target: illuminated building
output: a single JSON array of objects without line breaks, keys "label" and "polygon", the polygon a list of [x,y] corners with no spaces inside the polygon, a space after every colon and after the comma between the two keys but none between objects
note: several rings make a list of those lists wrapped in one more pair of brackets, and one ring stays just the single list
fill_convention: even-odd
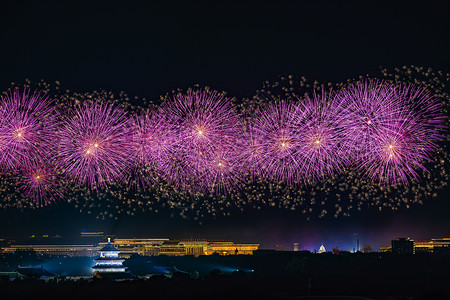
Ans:
[{"label": "illuminated building", "polygon": [[167,241],[160,245],[159,250],[159,254],[157,255],[176,256],[182,256],[186,255],[186,250],[183,244],[177,241]]},{"label": "illuminated building", "polygon": [[185,249],[186,253],[186,255],[193,255],[195,256],[204,255],[206,251],[206,249],[209,243],[208,241],[194,240],[183,240],[185,241],[181,241]]},{"label": "illuminated building", "polygon": [[[128,258],[133,255],[150,256],[166,255],[167,256],[178,256],[191,255],[195,256],[216,254],[225,255],[252,255],[254,251],[258,250],[260,244],[248,244],[219,241],[195,240],[191,239],[183,240],[171,240],[164,238],[158,238],[154,239],[114,239],[111,243],[120,253],[120,258]],[[11,245],[1,248],[2,251],[11,253],[21,250],[35,251],[37,255],[74,256],[87,256],[92,257],[97,255],[98,250],[107,245],[106,241],[89,245],[41,245],[37,244],[27,245]]]},{"label": "illuminated building", "polygon": [[325,253],[326,251],[326,250],[323,244],[321,244],[320,249],[319,247],[318,253]]},{"label": "illuminated building", "polygon": [[100,256],[94,260],[95,264],[92,268],[96,272],[100,273],[109,272],[125,272],[126,268],[123,264],[124,259],[119,258],[120,251],[113,246],[109,240],[108,243],[100,250],[98,252]]},{"label": "illuminated building", "polygon": [[85,229],[82,229],[80,233],[80,236],[85,237],[102,237],[104,236],[104,232],[89,232]]},{"label": "illuminated building", "polygon": [[294,251],[299,251],[299,243],[294,243]]},{"label": "illuminated building", "polygon": [[436,253],[448,253],[450,248],[450,238],[440,238],[442,239],[421,240],[415,241],[414,246],[416,254],[417,253],[427,252]]},{"label": "illuminated building", "polygon": [[34,251],[38,255],[66,256],[74,257],[78,257],[85,256],[92,257],[97,255],[98,247],[94,245],[11,245],[2,249],[2,252],[9,253],[14,253],[18,251]]},{"label": "illuminated building", "polygon": [[[258,250],[260,244],[238,244],[231,242],[212,242],[205,240],[180,240],[158,239],[115,239],[113,243],[114,246],[121,251],[121,257],[129,257],[133,254],[137,254],[145,256],[156,256],[160,255],[173,256],[178,256],[191,255],[195,256],[216,254],[225,255],[252,255],[254,251]],[[104,244],[103,242],[98,245]]]},{"label": "illuminated building", "polygon": [[122,280],[133,279],[134,275],[127,271],[127,268],[123,264],[124,259],[119,258],[120,251],[112,245],[108,237],[108,242],[102,249],[98,251],[99,257],[94,260],[95,264],[92,268],[94,271],[94,277],[99,278],[104,278],[114,280]]},{"label": "illuminated building", "polygon": [[[388,252],[399,253],[400,249],[399,248],[399,240],[401,245],[403,239],[408,248],[407,252],[411,254],[414,253],[425,253],[446,254],[450,254],[450,238],[445,238],[426,240],[411,240],[403,238],[401,239],[393,240],[391,246],[380,247],[381,252]],[[413,248],[411,253],[411,243]],[[395,249],[393,248],[395,243]]]},{"label": "illuminated building", "polygon": [[[160,251],[160,247],[164,242],[168,242],[170,239],[114,239],[113,245],[122,252],[120,252],[120,257],[129,257],[134,254],[145,256],[154,256],[159,255]],[[99,247],[105,245],[105,243],[99,243]]]},{"label": "illuminated building", "polygon": [[213,242],[206,246],[204,254],[207,255],[215,254],[226,255],[252,255],[254,251],[258,250],[260,244],[236,244],[232,242]]}]

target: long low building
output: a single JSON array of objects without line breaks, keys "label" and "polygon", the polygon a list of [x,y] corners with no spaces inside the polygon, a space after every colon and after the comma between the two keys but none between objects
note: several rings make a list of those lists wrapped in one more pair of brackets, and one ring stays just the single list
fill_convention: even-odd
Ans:
[{"label": "long low building", "polygon": [[[258,250],[260,244],[247,244],[230,242],[199,240],[180,240],[158,239],[115,239],[112,243],[115,247],[121,251],[121,257],[128,257],[134,254],[146,256],[155,256],[159,255],[176,256],[192,255],[194,256],[218,254],[221,255],[252,255],[254,251]],[[103,246],[107,243],[98,243]]]},{"label": "long low building", "polygon": [[79,257],[84,256],[93,257],[98,255],[97,251],[99,249],[97,245],[42,245],[38,244],[28,245],[22,245],[19,244],[15,245],[11,245],[7,247],[2,248],[4,253],[14,253],[18,251],[34,251],[38,255],[45,255],[64,256]]},{"label": "long low building", "polygon": [[[252,255],[254,251],[258,250],[260,244],[252,244],[236,243],[228,241],[187,240],[172,240],[164,238],[158,239],[115,239],[111,242],[115,247],[121,251],[119,256],[126,258],[135,254],[143,256],[157,256],[161,255],[172,256],[180,256],[191,255],[195,256],[206,255]],[[1,249],[5,253],[11,253],[19,251],[34,251],[39,255],[72,256],[87,256],[92,257],[97,256],[97,251],[106,245],[106,241],[93,245],[69,245],[31,244],[33,245],[22,244],[10,245]]]}]

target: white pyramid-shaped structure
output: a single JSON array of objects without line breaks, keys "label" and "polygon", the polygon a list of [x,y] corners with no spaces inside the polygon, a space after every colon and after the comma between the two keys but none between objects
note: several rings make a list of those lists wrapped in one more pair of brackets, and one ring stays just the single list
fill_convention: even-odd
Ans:
[{"label": "white pyramid-shaped structure", "polygon": [[325,253],[326,251],[326,250],[323,244],[322,244],[319,249],[318,252],[319,253]]}]

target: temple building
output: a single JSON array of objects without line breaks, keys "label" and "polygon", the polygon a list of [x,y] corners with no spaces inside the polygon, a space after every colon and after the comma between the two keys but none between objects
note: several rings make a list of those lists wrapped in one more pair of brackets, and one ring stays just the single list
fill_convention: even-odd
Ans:
[{"label": "temple building", "polygon": [[98,251],[100,256],[94,260],[95,264],[92,268],[94,271],[94,277],[99,278],[105,278],[117,280],[121,280],[130,279],[134,277],[127,270],[127,268],[123,265],[124,259],[119,258],[120,251],[112,245],[108,238],[108,243],[100,250]]}]

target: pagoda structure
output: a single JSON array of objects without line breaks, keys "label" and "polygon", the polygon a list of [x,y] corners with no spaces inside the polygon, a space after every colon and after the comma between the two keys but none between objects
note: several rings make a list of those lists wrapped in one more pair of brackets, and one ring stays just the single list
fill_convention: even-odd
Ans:
[{"label": "pagoda structure", "polygon": [[124,259],[119,258],[120,251],[112,245],[108,237],[108,243],[99,251],[99,257],[94,260],[95,264],[92,268],[94,271],[94,277],[101,278],[107,278],[117,280],[131,279],[134,276],[126,270],[128,269],[123,265]]}]

